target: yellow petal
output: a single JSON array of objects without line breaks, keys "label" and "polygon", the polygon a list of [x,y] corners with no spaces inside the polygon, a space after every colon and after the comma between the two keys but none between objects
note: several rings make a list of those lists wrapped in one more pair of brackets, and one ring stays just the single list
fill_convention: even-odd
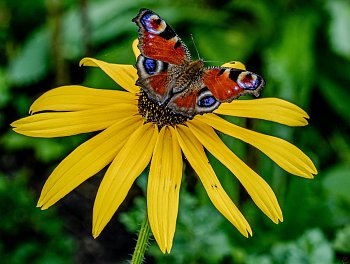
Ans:
[{"label": "yellow petal", "polygon": [[128,140],[113,161],[106,173],[101,183],[96,196],[93,211],[93,236],[96,238],[110,220],[117,209],[124,199],[135,180],[147,166],[151,158],[158,133],[157,127],[150,123],[141,126],[131,134]]},{"label": "yellow petal", "polygon": [[140,54],[141,54],[139,49],[138,46],[138,39],[135,39],[132,44],[132,47],[136,60]]},{"label": "yellow petal", "polygon": [[308,124],[307,119],[309,117],[306,112],[297,106],[287,101],[281,99],[273,98],[261,98],[263,99],[245,100],[235,100],[230,103],[222,103],[219,108],[214,111],[214,113],[225,115],[236,116],[241,117],[256,118],[275,122],[290,126],[304,126]]},{"label": "yellow petal", "polygon": [[37,206],[46,209],[55,203],[87,179],[94,175],[112,161],[126,141],[130,134],[138,127],[142,124],[142,119],[138,116],[133,117],[129,117],[110,127],[84,143],[77,148],[62,161],[55,169],[46,182],[41,193]]},{"label": "yellow petal", "polygon": [[114,90],[98,89],[89,88],[82,86],[72,85],[55,88],[49,91],[40,96],[32,105],[30,109],[30,114],[43,111],[73,111],[84,110],[98,107],[99,106],[103,106],[115,104],[137,104],[137,98],[134,94],[127,92]]},{"label": "yellow petal", "polygon": [[181,151],[173,128],[164,126],[161,130],[154,150],[149,174],[147,192],[147,198],[148,216],[152,232],[163,254],[167,251],[169,254],[172,246],[175,230],[178,211],[179,195],[182,173],[182,160]]},{"label": "yellow petal", "polygon": [[198,116],[198,120],[199,120],[226,134],[239,139],[257,148],[264,153],[283,169],[292,174],[307,178],[313,178],[313,174],[317,174],[317,170],[309,157],[305,155],[302,151],[290,143],[282,139],[252,131],[235,125],[213,114],[206,114],[208,115]]},{"label": "yellow petal", "polygon": [[91,58],[85,58],[80,61],[80,66],[95,66],[99,67],[110,77],[119,85],[126,90],[132,93],[139,93],[139,87],[135,85],[136,81],[138,77],[136,69],[131,65],[115,64],[109,63],[95,59]]},{"label": "yellow petal", "polygon": [[244,64],[238,61],[230,61],[232,62],[228,62],[222,65],[222,67],[233,68],[235,69],[246,70],[246,68]]},{"label": "yellow petal", "polygon": [[176,129],[178,139],[182,150],[192,167],[198,175],[209,197],[214,205],[239,231],[243,235],[247,237],[253,233],[248,223],[244,217],[234,204],[227,194],[224,190],[210,165],[202,146],[198,140],[186,126],[177,126]]},{"label": "yellow petal", "polygon": [[234,174],[241,183],[256,204],[273,222],[278,223],[278,220],[283,221],[282,213],[275,195],[270,187],[263,179],[236,156],[221,140],[210,126],[200,121],[193,120],[186,123],[196,137],[204,146],[212,154]]},{"label": "yellow petal", "polygon": [[136,105],[126,104],[118,104],[116,105],[111,105],[99,107],[93,109],[71,112],[58,112],[40,113],[17,120],[11,124],[16,132],[27,136],[38,137],[60,137],[101,130],[106,128],[122,119],[126,117],[135,115],[138,113]]}]

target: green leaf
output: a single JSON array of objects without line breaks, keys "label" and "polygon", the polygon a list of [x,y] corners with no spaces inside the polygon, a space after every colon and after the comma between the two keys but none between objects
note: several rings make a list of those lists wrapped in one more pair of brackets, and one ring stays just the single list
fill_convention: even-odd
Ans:
[{"label": "green leaf", "polygon": [[280,245],[273,248],[272,252],[275,257],[278,261],[277,263],[285,264],[302,263],[309,263],[328,264],[334,262],[334,253],[330,244],[321,230],[317,229],[313,229],[308,231],[302,236],[294,243],[293,242]]},{"label": "green leaf", "polygon": [[[0,107],[4,107],[9,101],[11,97],[10,90],[10,88],[8,84],[7,77],[3,68],[0,68]],[[0,114],[0,122],[3,122],[2,118]]]},{"label": "green leaf", "polygon": [[303,263],[306,264],[310,263],[325,264],[329,264],[334,263],[334,252],[330,242],[328,242],[325,236],[320,229],[313,229],[308,231],[295,241],[291,241],[286,243],[279,243],[272,247],[271,253],[268,255],[252,255],[247,258],[247,264],[260,263],[273,264],[293,264],[297,263],[299,264]]},{"label": "green leaf", "polygon": [[350,253],[350,224],[348,224],[348,225],[341,229],[336,232],[336,236],[333,245],[336,250],[343,253]]},{"label": "green leaf", "polygon": [[126,212],[120,213],[118,216],[119,221],[124,224],[129,232],[134,233],[138,231],[145,215],[146,205],[146,201],[144,197],[137,197],[134,201],[134,205],[132,209]]},{"label": "green leaf", "polygon": [[350,6],[349,1],[345,0],[328,0],[326,7],[327,8],[331,18],[329,27],[328,32],[329,36],[329,40],[332,46],[334,51],[339,54],[350,59],[350,32],[349,28],[350,22]]},{"label": "green leaf", "polygon": [[3,263],[31,263],[35,264],[44,263],[60,264],[67,263],[73,263],[75,244],[72,238],[66,235],[63,229],[64,225],[63,221],[59,218],[55,209],[44,212],[35,208],[35,199],[33,193],[29,189],[27,175],[23,172],[12,172],[11,176],[0,174],[0,199],[2,203],[0,210],[1,219],[0,230],[1,237],[6,239],[0,239],[0,258]]},{"label": "green leaf", "polygon": [[45,163],[62,158],[66,154],[73,150],[75,146],[81,143],[86,137],[85,135],[77,135],[72,137],[66,138],[62,138],[54,140],[47,138],[46,139],[40,138],[33,138],[24,136],[16,133],[10,130],[8,133],[0,138],[0,142],[5,150],[14,150],[33,149],[35,154],[35,158]]},{"label": "green leaf", "polygon": [[23,47],[23,48],[10,62],[8,70],[8,74],[9,82],[15,85],[26,85],[30,83],[35,82],[42,78],[47,72],[49,65],[49,45],[50,41],[48,32],[44,28],[31,35]]},{"label": "green leaf", "polygon": [[[15,85],[20,86],[27,85],[43,78],[48,72],[51,53],[51,28],[47,25],[33,33],[27,40],[22,48],[10,62],[8,73],[10,82]],[[135,38],[136,36],[136,27],[131,22],[131,18],[136,15],[134,11],[128,11],[137,6],[139,1],[121,1],[110,0],[91,3],[89,17],[91,23],[92,41],[95,45],[103,43],[131,31],[133,26],[135,29]],[[62,44],[61,46],[64,59],[77,60],[85,55],[82,42],[83,38],[83,34],[81,20],[81,16],[77,8],[64,14],[62,21]]]},{"label": "green leaf", "polygon": [[350,205],[350,197],[349,192],[350,180],[349,176],[350,166],[349,164],[340,164],[331,168],[325,172],[323,182],[322,180],[323,186],[328,195],[325,200],[329,209],[329,216],[331,216],[330,224],[332,227],[336,227],[343,226],[349,223],[350,219],[349,211]]},{"label": "green leaf", "polygon": [[325,173],[323,181],[323,185],[326,191],[328,191],[329,195],[334,198],[345,201],[349,204],[347,205],[350,206],[350,192],[349,194],[350,179],[349,175],[350,169],[350,165],[347,165],[343,164],[345,165],[340,165],[332,168]]},{"label": "green leaf", "polygon": [[[204,55],[206,60],[211,61],[216,61],[213,64],[217,66],[229,61],[240,61],[245,64],[245,60],[252,51],[254,47],[254,40],[250,39],[249,34],[245,34],[241,30],[237,29],[224,30],[216,29],[210,34],[206,34],[206,28],[202,28],[193,34],[201,38],[195,39],[199,49],[200,55]],[[249,64],[245,66],[249,68]]]},{"label": "green leaf", "polygon": [[[315,64],[314,45],[316,28],[319,20],[315,13],[308,10],[302,10],[287,14],[283,18],[283,22],[280,29],[276,32],[274,41],[267,50],[264,55],[267,66],[267,71],[266,78],[269,85],[268,91],[272,92],[275,96],[281,97],[288,100],[297,101],[299,105],[304,106],[308,101],[311,88],[315,79],[314,74]],[[276,87],[274,91],[270,88]]]},{"label": "green leaf", "polygon": [[[140,0],[134,1],[123,1],[107,0],[105,1],[94,2],[90,4],[88,11],[88,15],[91,25],[92,41],[94,45],[99,45],[128,32],[132,32],[133,27],[135,32],[135,38],[136,36],[136,26],[130,21],[135,15],[135,9],[139,4]],[[83,27],[79,10],[75,9],[65,15],[63,22],[63,38],[64,42],[62,47],[65,58],[74,59],[84,56],[82,45],[82,39],[84,39],[82,28]]]}]

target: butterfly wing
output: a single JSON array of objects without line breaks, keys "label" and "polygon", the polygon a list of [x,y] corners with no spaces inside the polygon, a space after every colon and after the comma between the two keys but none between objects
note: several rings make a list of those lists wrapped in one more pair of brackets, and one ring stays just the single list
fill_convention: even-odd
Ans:
[{"label": "butterfly wing", "polygon": [[[200,114],[211,112],[217,108],[221,102],[229,102],[243,95],[250,94],[258,96],[264,84],[264,80],[258,75],[248,71],[237,69],[221,67],[205,68],[202,65],[203,61],[192,62],[190,54],[187,48],[171,27],[158,15],[152,11],[147,9],[141,9],[139,13],[133,20],[139,26],[139,47],[141,54],[138,58],[136,66],[138,71],[139,78],[136,83],[152,98],[158,101],[160,104],[167,103],[167,107],[171,108],[174,112],[182,114],[191,118],[196,114]],[[197,70],[193,75],[192,69]]]},{"label": "butterfly wing", "polygon": [[186,116],[192,118],[197,114],[201,114],[211,112],[215,110],[221,103],[214,97],[212,93],[205,85],[202,79],[198,77],[198,79],[191,83],[188,88],[179,93],[173,95],[167,105],[170,108],[175,112]]},{"label": "butterfly wing", "polygon": [[165,62],[159,61],[161,60],[156,60],[140,55],[137,60],[137,64],[136,65],[139,78],[136,82],[136,85],[140,86],[144,90],[145,90],[150,97],[156,100],[162,104],[163,102],[167,100],[170,95],[171,91],[170,87],[170,81],[168,73],[169,64]]},{"label": "butterfly wing", "polygon": [[211,68],[205,68],[203,76],[203,81],[206,87],[211,91],[213,95],[218,101],[223,102],[230,102],[234,99],[249,94],[255,95],[257,97],[262,89],[265,83],[262,77],[252,72],[244,70],[232,68],[218,67],[213,67]]},{"label": "butterfly wing", "polygon": [[141,9],[136,17],[132,21],[138,25],[139,29],[139,34],[138,38],[139,42],[138,46],[142,55],[148,58],[165,62],[169,64],[180,65],[192,60],[188,49],[175,32],[159,15],[148,9]]},{"label": "butterfly wing", "polygon": [[169,99],[175,84],[176,78],[184,72],[187,64],[191,61],[191,57],[187,48],[175,32],[161,17],[150,10],[146,9],[141,9],[138,15],[132,20],[139,26],[139,34],[138,38],[139,42],[138,47],[140,49],[141,55],[138,57],[136,66],[137,68],[139,78],[136,83],[139,86],[146,91],[149,96],[162,104]]},{"label": "butterfly wing", "polygon": [[265,83],[265,81],[258,75],[249,71],[233,68],[214,67],[210,68],[204,68],[203,73],[198,79],[194,80],[188,88],[179,93],[174,95],[169,102],[168,106],[176,112],[187,116],[191,118],[195,115],[212,112],[223,102],[231,102],[232,100],[244,95],[251,94],[258,96]]}]

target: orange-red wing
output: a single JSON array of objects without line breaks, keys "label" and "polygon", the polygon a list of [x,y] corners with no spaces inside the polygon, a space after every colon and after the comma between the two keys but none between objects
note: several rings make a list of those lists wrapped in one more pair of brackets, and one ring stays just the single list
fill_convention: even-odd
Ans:
[{"label": "orange-red wing", "polygon": [[168,83],[167,78],[167,74],[165,73],[159,73],[161,74],[153,75],[147,78],[147,80],[155,93],[160,95],[163,96],[166,94],[167,90]]},{"label": "orange-red wing", "polygon": [[264,84],[264,80],[258,75],[251,72],[237,69],[227,68],[210,68],[212,69],[207,69],[203,75],[203,79],[204,83],[212,93],[215,98],[221,102],[229,102],[243,95],[249,94],[253,94],[256,96],[258,96]]},{"label": "orange-red wing", "polygon": [[186,54],[182,46],[183,45],[177,46],[175,41],[173,39],[167,40],[157,35],[147,32],[141,36],[141,53],[145,56],[153,59],[158,60],[172,64],[179,65],[186,61]]},{"label": "orange-red wing", "polygon": [[178,94],[172,97],[168,104],[168,107],[171,108],[174,112],[182,114],[191,117],[195,114],[196,108],[196,104],[198,91],[190,90],[187,92]]},{"label": "orange-red wing", "polygon": [[141,53],[146,57],[157,60],[172,64],[179,65],[184,63],[190,59],[190,55],[187,48],[174,31],[160,16],[156,14],[152,11],[148,9],[141,9],[139,13],[133,20],[139,27],[139,48]]}]

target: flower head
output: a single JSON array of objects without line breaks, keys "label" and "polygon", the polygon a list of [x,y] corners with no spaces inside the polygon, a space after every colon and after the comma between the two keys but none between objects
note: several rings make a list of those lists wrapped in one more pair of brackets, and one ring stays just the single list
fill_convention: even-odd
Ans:
[{"label": "flower head", "polygon": [[[226,193],[219,181],[205,154],[204,147],[235,175],[258,207],[275,223],[283,220],[281,209],[273,191],[263,179],[232,152],[222,141],[216,133],[218,131],[239,139],[259,149],[288,173],[311,179],[317,172],[311,160],[298,148],[282,139],[252,131],[229,122],[218,115],[225,115],[268,120],[291,126],[303,126],[307,124],[308,115],[300,108],[286,101],[274,98],[247,100],[235,100],[230,103],[224,103],[213,113],[195,116],[192,120],[177,114],[151,100],[134,84],[138,78],[135,68],[131,65],[113,64],[90,58],[86,58],[81,61],[82,66],[95,66],[100,68],[126,91],[96,89],[74,85],[58,87],[45,93],[32,104],[29,116],[11,123],[15,132],[34,137],[60,137],[95,131],[102,131],[78,147],[63,160],[52,173],[45,184],[38,202],[38,208],[47,209],[110,163],[97,192],[93,210],[93,236],[97,238],[125,198],[134,181],[150,163],[147,191],[147,207],[150,224],[153,234],[162,252],[170,252],[175,231],[183,166],[182,153],[196,172],[214,206],[246,237],[253,233],[247,221]],[[139,53],[134,42],[133,48],[137,57]]]}]

